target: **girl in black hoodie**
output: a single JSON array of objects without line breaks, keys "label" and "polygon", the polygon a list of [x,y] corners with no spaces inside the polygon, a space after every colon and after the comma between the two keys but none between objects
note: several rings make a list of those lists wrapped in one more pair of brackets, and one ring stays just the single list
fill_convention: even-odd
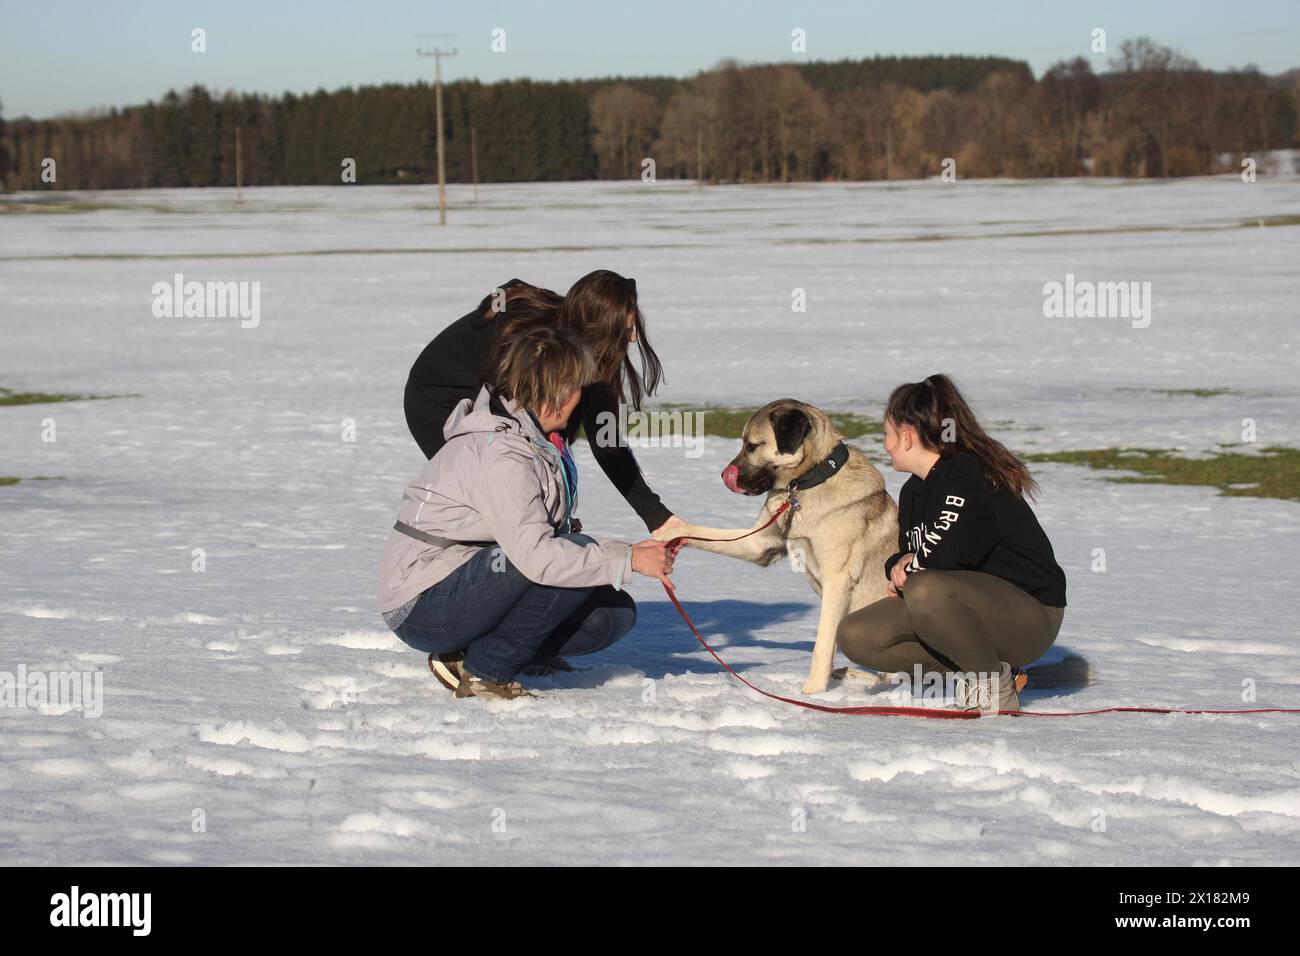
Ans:
[{"label": "girl in black hoodie", "polygon": [[1013,671],[1039,658],[1054,643],[1064,617],[1066,581],[1049,541],[1025,499],[1038,489],[1023,462],[985,432],[950,378],[939,374],[893,390],[885,414],[885,448],[896,470],[912,473],[899,494],[899,549],[881,569],[889,580],[887,597],[847,616],[838,629],[837,644],[853,662],[884,672],[911,672],[918,665],[926,672],[990,675],[993,680],[966,684],[958,702],[982,709],[1019,710]]},{"label": "girl in black hoodie", "polygon": [[[492,356],[508,341],[534,326],[569,328],[592,350],[600,370],[600,381],[584,387],[576,410],[563,434],[570,445],[582,426],[597,464],[651,532],[683,524],[648,486],[631,449],[617,430],[620,403],[627,400],[632,410],[639,410],[643,396],[654,393],[662,376],[661,362],[646,338],[644,318],[638,304],[635,280],[607,270],[597,270],[579,279],[564,297],[514,278],[483,298],[478,307],[442,330],[423,350],[410,370],[403,403],[409,429],[426,457],[431,459],[446,441],[442,430],[449,415],[463,398],[475,399],[485,381]],[[641,358],[639,370],[629,356],[629,346],[637,343]]]}]

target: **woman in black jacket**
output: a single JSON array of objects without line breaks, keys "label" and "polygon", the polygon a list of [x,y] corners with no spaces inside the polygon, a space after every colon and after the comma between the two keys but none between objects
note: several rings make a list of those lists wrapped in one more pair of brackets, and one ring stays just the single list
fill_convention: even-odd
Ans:
[{"label": "woman in black jacket", "polygon": [[[565,296],[513,279],[485,297],[476,309],[447,326],[423,350],[410,370],[403,403],[409,429],[427,458],[432,458],[445,442],[442,426],[461,399],[474,399],[481,388],[491,355],[501,339],[542,323],[574,330],[594,354],[601,369],[601,381],[586,387],[562,437],[571,444],[580,425],[600,467],[651,532],[681,523],[646,484],[634,455],[617,430],[619,403],[630,400],[631,407],[639,411],[643,395],[653,394],[662,376],[661,362],[645,337],[644,319],[638,305],[635,281],[607,270],[597,270],[578,280]],[[639,371],[629,357],[628,346],[637,343],[641,358]],[[617,441],[602,440],[617,435]]]},{"label": "woman in black jacket", "polygon": [[1051,545],[1024,497],[1038,488],[1022,461],[986,433],[950,378],[934,374],[922,382],[899,386],[890,396],[885,415],[885,448],[896,470],[912,474],[900,492],[899,551],[884,564],[889,596],[843,618],[836,642],[852,661],[885,672],[911,672],[919,665],[924,672],[962,675],[956,682],[958,706],[983,710],[1019,710],[1014,671],[1037,659],[1053,645],[1064,618],[1066,580]]}]

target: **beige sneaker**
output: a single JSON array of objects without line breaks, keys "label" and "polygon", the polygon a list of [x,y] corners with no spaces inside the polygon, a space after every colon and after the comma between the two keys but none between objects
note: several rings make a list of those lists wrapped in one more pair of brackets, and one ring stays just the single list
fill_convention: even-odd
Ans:
[{"label": "beige sneaker", "polygon": [[1020,708],[1017,683],[1007,662],[1001,662],[1000,674],[995,677],[991,675],[972,681],[958,676],[955,689],[955,706],[959,709],[970,711],[980,711],[989,715],[999,712],[1018,712]]},{"label": "beige sneaker", "polygon": [[540,696],[525,688],[517,680],[502,684],[491,682],[473,675],[468,669],[462,667],[462,676],[455,692],[456,698],[483,697],[501,699],[514,699],[527,696],[532,697]]},{"label": "beige sneaker", "polygon": [[448,654],[430,654],[428,660],[429,667],[434,676],[444,687],[453,692],[457,690],[463,676],[463,652],[455,652]]}]

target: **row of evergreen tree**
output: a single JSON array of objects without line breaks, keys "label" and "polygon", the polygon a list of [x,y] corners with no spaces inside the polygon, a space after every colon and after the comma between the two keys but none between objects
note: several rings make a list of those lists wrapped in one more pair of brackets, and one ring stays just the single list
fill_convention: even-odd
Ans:
[{"label": "row of evergreen tree", "polygon": [[[906,178],[937,174],[950,158],[963,176],[1184,175],[1209,172],[1252,152],[1296,146],[1300,72],[1272,78],[1252,69],[1217,74],[1145,38],[1124,43],[1108,72],[1098,75],[1085,58],[1057,64],[1036,80],[1025,62],[995,57],[927,56],[748,66],[728,61],[688,79],[656,77],[577,81],[455,81],[443,88],[447,175],[451,182],[469,182],[474,158],[480,182],[629,178],[641,175],[647,157],[655,160],[655,176],[697,178],[715,182]],[[9,189],[87,189],[227,186],[235,184],[237,127],[245,185],[339,183],[345,158],[355,160],[358,183],[428,182],[435,179],[434,88],[421,82],[277,96],[229,93],[216,97],[200,85],[139,106],[63,118],[0,120],[0,183]],[[41,178],[47,157],[56,160],[54,183]]]}]

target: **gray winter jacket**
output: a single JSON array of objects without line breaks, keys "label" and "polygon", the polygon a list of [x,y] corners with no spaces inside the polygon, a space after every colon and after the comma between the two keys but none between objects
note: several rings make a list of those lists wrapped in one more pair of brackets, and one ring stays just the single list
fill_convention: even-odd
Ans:
[{"label": "gray winter jacket", "polygon": [[[631,544],[604,538],[586,546],[557,535],[573,514],[574,502],[569,500],[559,455],[527,411],[510,400],[498,399],[505,417],[490,410],[490,392],[485,385],[472,403],[466,398],[456,406],[443,428],[448,441],[405,488],[397,519],[419,531],[457,541],[473,542],[496,541],[510,562],[530,580],[546,586],[573,587],[612,585],[620,590],[631,575]],[[382,558],[377,604],[381,613],[398,609],[452,573],[482,549],[481,543],[436,547],[395,530],[390,533]]]}]

